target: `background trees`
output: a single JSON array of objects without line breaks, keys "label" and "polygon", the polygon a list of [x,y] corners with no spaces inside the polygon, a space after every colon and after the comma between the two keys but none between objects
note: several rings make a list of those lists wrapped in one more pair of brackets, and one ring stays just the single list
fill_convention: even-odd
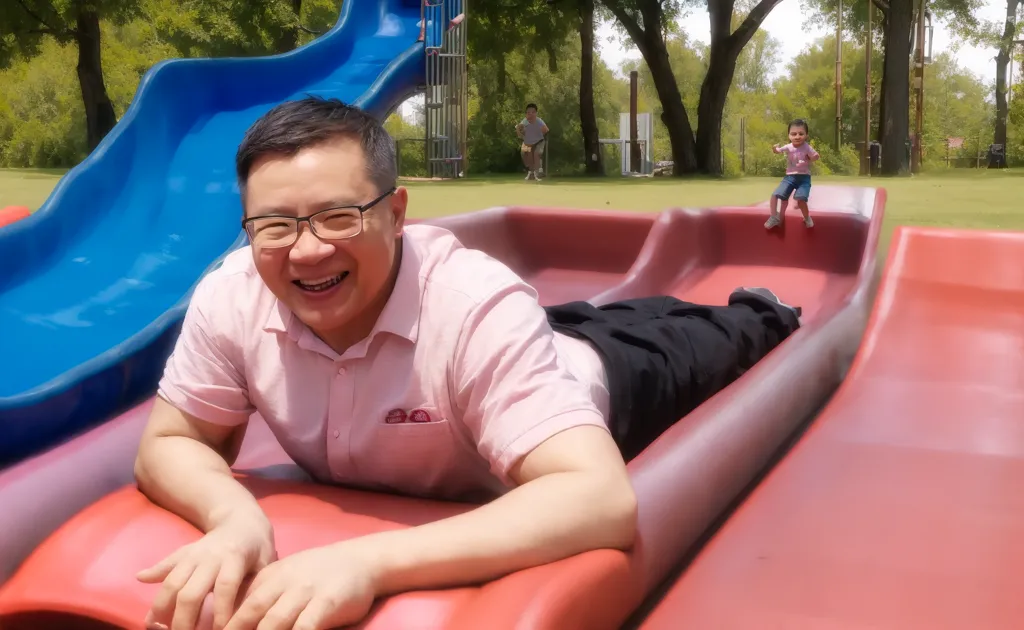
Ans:
[{"label": "background trees", "polygon": [[[551,127],[550,168],[561,175],[618,172],[618,147],[598,144],[598,138],[618,137],[619,113],[629,111],[628,71],[640,72],[640,111],[655,115],[655,159],[675,161],[676,173],[774,174],[781,166],[769,147],[785,139],[787,121],[798,116],[810,121],[812,140],[824,156],[819,169],[850,174],[857,172],[856,143],[862,139],[864,74],[863,43],[866,0],[844,1],[843,147],[832,148],[835,40],[828,36],[780,67],[780,44],[759,26],[780,0],[549,0],[495,0],[472,3],[470,30],[470,168],[475,172],[517,172],[521,167],[513,128],[528,101],[536,101]],[[268,55],[288,51],[327,30],[337,17],[341,0],[10,0],[0,3],[0,166],[72,167],[94,148],[128,106],[141,76],[154,62],[171,57]],[[985,84],[942,54],[927,68],[924,149],[926,167],[945,165],[947,137],[965,138],[964,147],[951,149],[948,156],[972,155],[1005,135],[1010,161],[1024,158],[1024,101],[1006,98],[1009,62],[1015,50],[1017,0],[1007,0],[1007,21],[980,25],[972,16],[978,0],[928,0],[935,18],[956,24],[964,36],[991,42],[1000,48],[995,86]],[[903,172],[909,131],[911,30],[916,4],[913,0],[873,0],[877,10],[872,70],[874,135],[882,142],[883,170],[892,174]],[[640,50],[642,57],[611,69],[597,54],[593,23],[616,23],[620,37]],[[393,117],[387,125],[402,142],[403,170],[412,175],[422,164],[422,121]],[[688,38],[677,26],[677,19],[687,12],[707,18],[711,35],[708,45]],[[834,22],[837,0],[802,0],[816,20]],[[741,155],[741,130],[745,130],[745,153]]]}]

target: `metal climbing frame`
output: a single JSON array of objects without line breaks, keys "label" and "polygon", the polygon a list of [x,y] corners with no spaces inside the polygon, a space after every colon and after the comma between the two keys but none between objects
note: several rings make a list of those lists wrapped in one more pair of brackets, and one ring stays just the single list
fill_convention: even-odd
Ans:
[{"label": "metal climbing frame", "polygon": [[428,175],[437,178],[458,178],[465,175],[468,119],[468,89],[466,19],[466,0],[423,0],[426,65],[425,110],[426,126],[426,139],[425,146]]}]

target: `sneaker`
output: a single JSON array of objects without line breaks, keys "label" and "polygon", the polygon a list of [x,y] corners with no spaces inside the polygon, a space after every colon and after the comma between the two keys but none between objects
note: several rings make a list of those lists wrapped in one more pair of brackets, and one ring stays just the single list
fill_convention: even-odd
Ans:
[{"label": "sneaker", "polygon": [[806,228],[810,228],[814,226],[813,220],[809,216],[803,219],[803,221]]},{"label": "sneaker", "polygon": [[528,180],[535,179],[535,176],[533,171],[529,171],[524,179],[528,181]]},{"label": "sneaker", "polygon": [[781,220],[779,216],[773,216],[768,217],[770,218],[765,222],[764,227],[767,229],[771,229],[780,225],[781,225]]},{"label": "sneaker", "polygon": [[768,288],[760,287],[741,287],[736,290],[739,291],[745,291],[749,293],[752,293],[793,311],[796,315],[798,317],[802,316],[802,308],[798,306],[793,306],[783,302],[777,295]]}]

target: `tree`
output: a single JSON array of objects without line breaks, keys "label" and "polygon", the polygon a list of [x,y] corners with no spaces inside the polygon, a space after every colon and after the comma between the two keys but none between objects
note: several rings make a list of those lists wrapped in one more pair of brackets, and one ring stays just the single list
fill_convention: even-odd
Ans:
[{"label": "tree", "polygon": [[583,154],[586,173],[593,175],[603,174],[603,168],[598,125],[594,102],[594,0],[548,0],[545,4],[533,0],[504,0],[500,2],[481,2],[473,8],[474,28],[470,30],[470,56],[475,60],[496,58],[499,72],[498,92],[501,97],[505,95],[508,74],[506,58],[514,49],[523,50],[530,56],[542,54],[546,57],[549,73],[559,73],[558,60],[563,43],[571,32],[578,32],[580,38],[581,60],[579,83],[579,115],[583,136]]},{"label": "tree", "polygon": [[339,13],[340,0],[146,0],[146,12],[164,39],[186,57],[262,56],[287,52],[324,31],[336,20]]},{"label": "tree", "polygon": [[[763,21],[781,0],[741,1],[738,7],[736,0],[602,0],[640,51],[649,68],[662,105],[662,119],[668,129],[676,176],[699,172],[722,174],[722,118],[739,56]],[[707,10],[710,22],[710,43],[707,56],[708,69],[704,76],[697,108],[697,128],[694,132],[671,67],[666,46],[666,37],[674,28],[675,20],[686,10],[699,5]],[[744,18],[737,20],[736,12],[749,8]]]},{"label": "tree", "polygon": [[1006,0],[1006,12],[1002,35],[999,41],[997,59],[996,57],[995,118],[994,143],[1002,145],[1005,149],[1008,143],[1007,132],[1008,105],[1007,96],[1007,69],[1013,49],[1016,33],[1016,16],[1020,0]]},{"label": "tree", "polygon": [[18,56],[29,57],[36,55],[43,37],[49,36],[64,44],[74,43],[77,48],[77,75],[85,112],[88,150],[92,151],[116,124],[116,116],[105,85],[101,56],[101,41],[100,18],[116,24],[123,24],[139,13],[139,3],[134,0],[96,0],[86,3],[70,0],[5,0],[0,6],[0,63],[5,66]]},{"label": "tree", "polygon": [[[886,175],[908,174],[907,148],[910,128],[910,65],[918,0],[870,0],[882,17],[878,22],[884,55],[879,111],[879,141],[881,145],[881,172]],[[979,25],[973,13],[981,4],[980,0],[928,0],[927,8],[936,18],[945,20],[960,37],[970,39],[978,38]],[[845,24],[848,32],[856,33],[855,37],[863,37],[866,20],[867,0],[853,2],[847,0],[843,3]],[[804,7],[818,23],[835,24],[838,0],[804,0]]]}]

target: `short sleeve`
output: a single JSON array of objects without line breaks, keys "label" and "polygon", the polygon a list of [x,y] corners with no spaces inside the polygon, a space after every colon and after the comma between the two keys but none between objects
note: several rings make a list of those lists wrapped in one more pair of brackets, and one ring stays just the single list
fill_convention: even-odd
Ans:
[{"label": "short sleeve", "polygon": [[214,272],[199,283],[189,304],[182,328],[173,351],[167,361],[158,389],[158,394],[176,408],[201,420],[219,425],[236,426],[245,423],[255,410],[251,403],[243,374],[241,329],[226,309],[230,309],[232,301],[218,285],[230,278],[220,277]]},{"label": "short sleeve", "polygon": [[539,118],[537,119],[541,126],[546,126],[546,124],[543,119]]},{"label": "short sleeve", "polygon": [[819,154],[809,143],[806,145],[808,150],[808,155],[813,158],[819,158]]},{"label": "short sleeve", "polygon": [[476,306],[464,323],[453,366],[454,399],[480,454],[489,462],[491,472],[508,485],[512,485],[507,473],[521,459],[542,443],[559,432],[579,426],[597,426],[607,430],[607,424],[591,398],[589,387],[575,378],[558,355],[554,341],[554,334],[532,288],[520,281],[501,289]]}]

